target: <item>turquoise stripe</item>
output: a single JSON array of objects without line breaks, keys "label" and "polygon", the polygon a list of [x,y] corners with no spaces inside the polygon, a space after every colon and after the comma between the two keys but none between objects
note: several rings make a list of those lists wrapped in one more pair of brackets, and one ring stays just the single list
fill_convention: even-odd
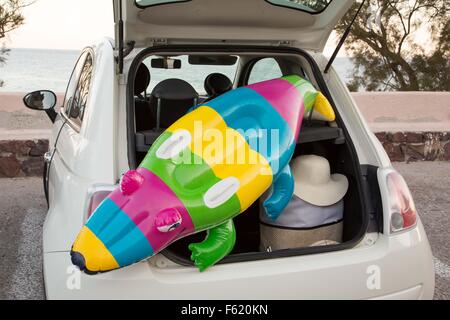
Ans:
[{"label": "turquoise stripe", "polygon": [[277,111],[265,98],[255,91],[249,88],[237,88],[205,104],[210,107],[220,114],[226,123],[227,126],[240,132],[253,150],[259,152],[269,162],[275,177],[287,165],[295,149],[294,135],[291,129],[287,123]]},{"label": "turquoise stripe", "polygon": [[127,266],[135,263],[154,255],[154,251],[144,234],[128,216],[125,212],[124,212],[110,199],[106,199],[88,222],[87,226],[99,239],[106,247],[114,257],[121,267]]}]

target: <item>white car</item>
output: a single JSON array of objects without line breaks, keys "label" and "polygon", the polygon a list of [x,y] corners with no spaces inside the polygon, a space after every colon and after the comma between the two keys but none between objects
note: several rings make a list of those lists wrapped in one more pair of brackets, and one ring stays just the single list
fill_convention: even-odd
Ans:
[{"label": "white car", "polygon": [[[328,61],[322,52],[332,29],[355,1],[223,0],[146,0],[124,1],[114,0],[116,40],[106,39],[84,50],[75,67],[60,111],[55,112],[56,99],[52,91],[30,93],[24,100],[28,107],[45,110],[54,122],[51,150],[46,156],[45,187],[50,209],[43,230],[44,276],[47,298],[52,299],[433,299],[435,285],[433,259],[428,240],[404,180],[394,169],[381,144],[367,126],[345,84],[333,68],[324,73]],[[332,123],[306,121],[295,153],[316,153],[326,155],[334,172],[345,174],[351,184],[345,200],[344,243],[268,252],[260,251],[258,203],[235,221],[238,235],[236,247],[232,254],[217,265],[202,273],[193,266],[187,246],[199,237],[195,236],[176,243],[158,255],[130,267],[98,275],[83,275],[72,265],[70,253],[73,242],[93,210],[117,185],[122,175],[138,165],[161,132],[195,105],[233,88],[296,73],[308,79],[330,99],[338,118]]]}]

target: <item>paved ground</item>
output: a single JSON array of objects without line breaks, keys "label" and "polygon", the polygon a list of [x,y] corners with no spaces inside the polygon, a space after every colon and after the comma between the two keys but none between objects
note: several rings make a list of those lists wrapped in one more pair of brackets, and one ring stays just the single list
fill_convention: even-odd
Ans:
[{"label": "paved ground", "polygon": [[[42,192],[41,179],[0,179],[0,244],[0,299],[44,299],[41,270],[41,230],[45,215],[46,207]],[[450,163],[417,163],[408,165],[404,164],[396,165],[409,183],[414,194],[417,206],[420,212],[434,252],[437,276],[436,299],[450,299],[450,167]]]},{"label": "paved ground", "polygon": [[42,183],[39,178],[28,179],[0,179],[0,244],[0,299],[44,299],[44,292],[42,282],[42,264],[41,243],[42,227],[46,210],[46,204],[42,192]]},{"label": "paved ground", "polygon": [[[22,102],[23,93],[0,93],[0,140],[23,139],[49,138],[50,136],[51,123],[45,113],[40,111],[35,111],[27,109]],[[57,100],[62,101],[61,96]]]},{"label": "paved ground", "polygon": [[450,299],[450,162],[423,162],[425,163],[405,164],[396,164],[396,168],[401,172],[407,181],[413,193],[416,205],[430,241],[435,258],[436,274],[436,299]]}]

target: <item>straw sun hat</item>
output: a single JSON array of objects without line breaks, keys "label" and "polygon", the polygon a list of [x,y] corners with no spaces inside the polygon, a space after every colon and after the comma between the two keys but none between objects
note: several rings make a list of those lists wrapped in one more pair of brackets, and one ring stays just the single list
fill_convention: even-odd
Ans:
[{"label": "straw sun hat", "polygon": [[295,189],[294,194],[302,200],[314,205],[323,207],[327,206],[331,206],[341,201],[345,196],[349,187],[348,179],[344,175],[338,174],[331,175],[330,165],[327,159],[318,156],[310,155],[296,158],[291,164],[295,180]]}]

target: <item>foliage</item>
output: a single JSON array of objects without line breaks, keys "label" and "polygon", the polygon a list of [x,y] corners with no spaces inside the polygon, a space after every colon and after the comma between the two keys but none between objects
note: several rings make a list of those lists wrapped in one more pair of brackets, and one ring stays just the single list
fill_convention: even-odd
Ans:
[{"label": "foliage", "polygon": [[[22,9],[27,6],[31,4],[31,2],[23,0],[0,0],[0,66],[6,62],[6,57],[9,51],[5,46],[4,40],[8,33],[16,29],[21,26],[24,22],[24,18],[22,14]],[[0,87],[3,83],[0,79]]]},{"label": "foliage", "polygon": [[21,9],[26,5],[23,0],[0,0],[0,39],[4,38],[7,33],[19,27],[24,22],[24,18],[21,13]]},{"label": "foliage", "polygon": [[[347,53],[352,56],[355,67],[353,79],[349,84],[350,89],[356,91],[362,87],[370,91],[392,90],[397,91],[450,91],[450,29],[448,0],[368,0],[364,6],[352,29],[345,46]],[[359,8],[361,1],[355,3],[336,28],[338,34],[342,35]]]}]

